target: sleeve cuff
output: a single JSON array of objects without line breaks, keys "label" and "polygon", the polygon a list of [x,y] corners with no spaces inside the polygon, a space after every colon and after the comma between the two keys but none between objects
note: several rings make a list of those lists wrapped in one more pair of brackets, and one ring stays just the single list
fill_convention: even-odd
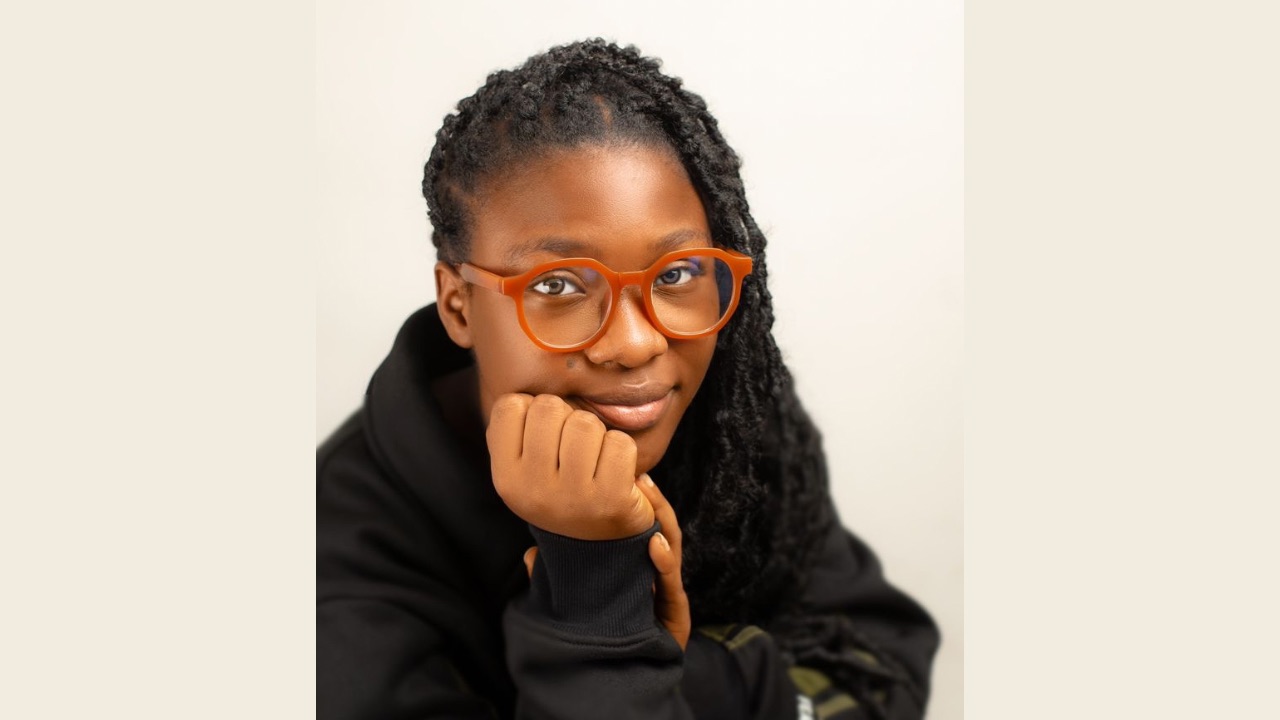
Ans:
[{"label": "sleeve cuff", "polygon": [[656,521],[652,527],[636,536],[606,541],[590,541],[571,538],[530,526],[538,551],[532,575],[527,610],[567,629],[596,636],[623,637],[652,629],[656,622],[652,589],[655,573],[648,551],[649,538],[660,529]]}]

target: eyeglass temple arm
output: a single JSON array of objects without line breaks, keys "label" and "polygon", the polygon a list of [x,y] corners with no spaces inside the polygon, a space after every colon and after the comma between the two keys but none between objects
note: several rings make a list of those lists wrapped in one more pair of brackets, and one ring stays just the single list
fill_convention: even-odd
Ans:
[{"label": "eyeglass temple arm", "polygon": [[728,257],[728,262],[732,268],[744,278],[752,273],[754,265],[753,259],[749,256],[739,252],[731,250],[722,250]]},{"label": "eyeglass temple arm", "polygon": [[504,283],[502,277],[467,263],[463,263],[458,266],[459,273],[464,280],[485,289],[500,293],[504,292]]}]

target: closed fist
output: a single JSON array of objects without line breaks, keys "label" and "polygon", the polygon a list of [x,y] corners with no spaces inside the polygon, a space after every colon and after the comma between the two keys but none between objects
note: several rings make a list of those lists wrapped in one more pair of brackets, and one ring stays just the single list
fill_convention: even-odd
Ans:
[{"label": "closed fist", "polygon": [[501,498],[515,514],[536,527],[565,536],[585,540],[609,540],[637,535],[653,525],[655,516],[651,503],[636,485],[636,444],[625,432],[607,429],[601,420],[590,412],[576,409],[555,395],[505,394],[494,402],[486,434],[494,486]]}]

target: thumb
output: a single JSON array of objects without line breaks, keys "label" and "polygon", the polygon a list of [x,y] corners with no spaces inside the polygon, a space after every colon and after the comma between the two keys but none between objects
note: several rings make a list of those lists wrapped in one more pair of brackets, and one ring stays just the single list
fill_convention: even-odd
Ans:
[{"label": "thumb", "polygon": [[526,568],[528,576],[531,578],[535,560],[537,553],[537,547],[533,546],[525,552],[523,558]]}]

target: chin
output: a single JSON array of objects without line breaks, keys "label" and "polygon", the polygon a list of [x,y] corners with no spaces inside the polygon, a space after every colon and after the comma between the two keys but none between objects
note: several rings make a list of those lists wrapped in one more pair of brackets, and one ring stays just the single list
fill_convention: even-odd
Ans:
[{"label": "chin", "polygon": [[655,467],[661,459],[661,454],[651,458],[641,455],[637,459],[636,473],[637,471],[637,477],[642,474],[650,472]]},{"label": "chin", "polygon": [[637,475],[651,471],[661,461],[669,446],[672,439],[669,435],[663,438],[649,438],[643,439],[635,436],[637,447],[637,456],[636,471]]}]

